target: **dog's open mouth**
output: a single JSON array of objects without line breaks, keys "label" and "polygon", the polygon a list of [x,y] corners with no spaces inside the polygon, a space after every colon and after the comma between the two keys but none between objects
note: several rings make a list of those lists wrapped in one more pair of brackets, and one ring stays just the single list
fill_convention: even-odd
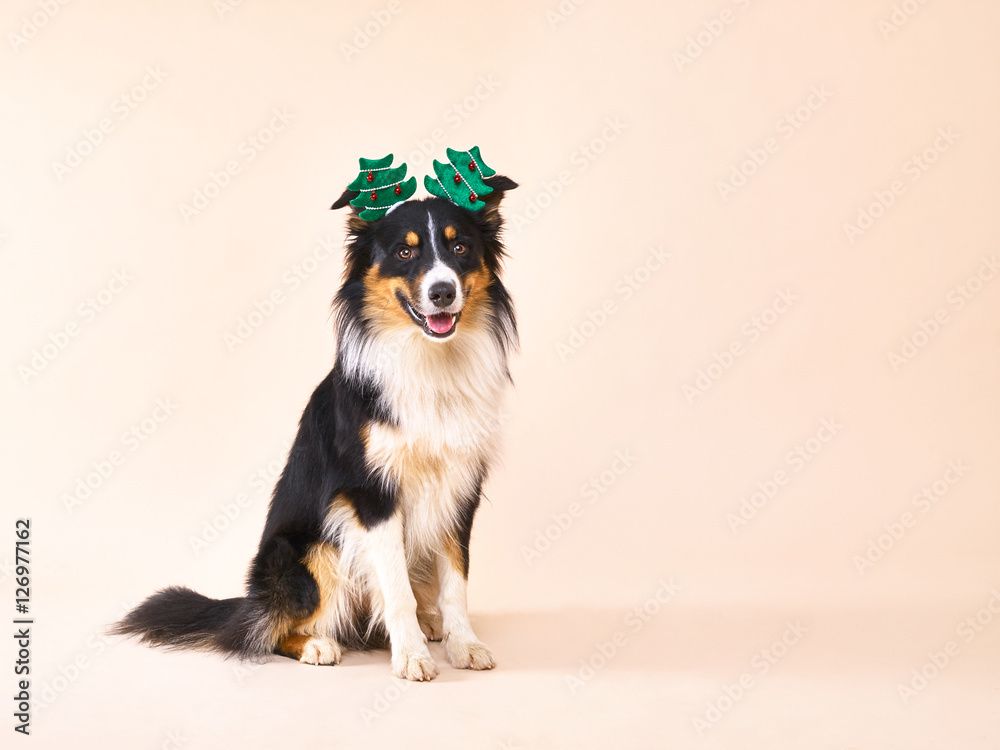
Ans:
[{"label": "dog's open mouth", "polygon": [[422,328],[425,334],[435,338],[447,338],[453,334],[457,326],[461,313],[437,313],[425,316],[418,312],[404,295],[400,292],[397,297],[401,305],[407,312],[415,323]]}]

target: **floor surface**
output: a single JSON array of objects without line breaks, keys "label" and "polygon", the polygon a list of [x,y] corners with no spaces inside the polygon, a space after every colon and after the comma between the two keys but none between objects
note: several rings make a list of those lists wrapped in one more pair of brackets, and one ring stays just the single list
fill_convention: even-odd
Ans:
[{"label": "floor surface", "polygon": [[1000,746],[1000,622],[999,594],[956,621],[953,608],[810,612],[686,609],[667,603],[654,612],[575,611],[488,615],[474,620],[479,636],[495,650],[499,664],[491,673],[452,670],[440,644],[430,644],[442,672],[434,682],[413,684],[390,677],[387,652],[349,653],[340,666],[312,668],[280,657],[261,665],[242,664],[205,654],[155,651],[124,640],[87,636],[80,651],[56,666],[46,664],[36,686],[31,745],[48,748],[443,748],[743,748],[839,750],[955,749],[994,750]]}]

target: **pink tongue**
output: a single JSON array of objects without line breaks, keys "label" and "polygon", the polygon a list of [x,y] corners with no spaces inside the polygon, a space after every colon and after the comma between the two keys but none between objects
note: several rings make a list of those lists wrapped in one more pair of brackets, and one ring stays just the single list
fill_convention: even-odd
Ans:
[{"label": "pink tongue", "polygon": [[449,332],[453,325],[453,315],[446,313],[434,314],[427,317],[428,327],[435,333],[441,334]]}]

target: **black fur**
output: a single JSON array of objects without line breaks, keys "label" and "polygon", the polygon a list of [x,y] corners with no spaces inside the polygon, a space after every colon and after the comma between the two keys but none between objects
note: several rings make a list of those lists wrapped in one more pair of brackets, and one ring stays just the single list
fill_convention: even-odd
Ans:
[{"label": "black fur", "polygon": [[347,205],[358,196],[361,192],[348,189],[337,199],[331,207],[331,210],[335,210],[343,207]]},{"label": "black fur", "polygon": [[244,599],[237,598],[214,600],[183,587],[169,587],[158,592],[116,624],[111,632],[115,634],[139,634],[143,643],[171,647],[218,647],[217,637],[229,622],[237,622]]},{"label": "black fur", "polygon": [[468,498],[462,509],[462,513],[459,519],[456,537],[461,549],[463,566],[463,575],[468,578],[470,562],[469,546],[474,517],[480,503],[480,495],[483,480],[480,479],[472,496]]},{"label": "black fur", "polygon": [[[146,644],[179,648],[208,648],[246,658],[258,658],[275,651],[280,633],[276,623],[303,620],[319,605],[319,587],[302,560],[311,546],[323,540],[337,545],[337,539],[324,539],[323,524],[333,498],[339,494],[350,501],[360,522],[369,527],[392,515],[396,502],[393,488],[374,481],[365,464],[364,447],[359,436],[365,423],[394,421],[380,404],[378,386],[347,378],[340,346],[349,325],[364,333],[371,324],[364,315],[364,275],[374,262],[388,263],[406,220],[429,214],[458,227],[475,247],[492,279],[489,294],[492,306],[491,330],[506,352],[516,345],[516,326],[510,296],[498,277],[504,255],[498,206],[504,192],[517,184],[500,175],[485,180],[495,189],[480,212],[465,211],[440,198],[409,201],[377,222],[363,222],[354,211],[350,219],[344,284],[335,299],[339,354],[332,370],[313,392],[300,420],[298,432],[272,496],[259,547],[247,575],[245,597],[214,601],[187,588],[171,587],[154,594],[111,628],[112,634],[137,635]],[[461,546],[466,576],[469,564],[468,548],[473,519],[480,500],[478,487],[465,505],[455,533]],[[355,632],[376,634],[363,645],[381,645],[384,640],[362,612]],[[347,190],[332,207],[344,207],[357,194]]]}]

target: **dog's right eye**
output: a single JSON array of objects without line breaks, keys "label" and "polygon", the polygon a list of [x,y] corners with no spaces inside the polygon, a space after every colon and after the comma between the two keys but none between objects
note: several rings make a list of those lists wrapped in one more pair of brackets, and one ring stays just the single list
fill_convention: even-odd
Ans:
[{"label": "dog's right eye", "polygon": [[404,260],[408,260],[414,257],[415,251],[408,247],[402,247],[397,250],[397,255],[400,259]]}]

